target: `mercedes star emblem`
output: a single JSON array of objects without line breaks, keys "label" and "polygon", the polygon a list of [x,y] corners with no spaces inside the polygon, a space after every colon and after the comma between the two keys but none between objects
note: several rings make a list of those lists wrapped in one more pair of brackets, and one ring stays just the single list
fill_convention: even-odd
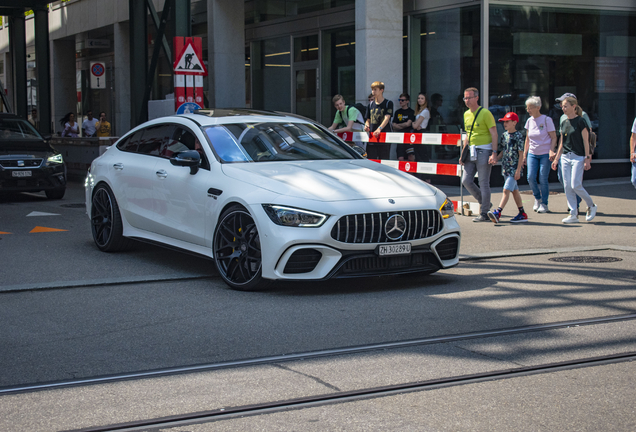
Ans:
[{"label": "mercedes star emblem", "polygon": [[405,218],[401,215],[395,214],[388,219],[385,224],[385,232],[387,236],[390,240],[397,240],[401,238],[405,234],[407,225]]}]

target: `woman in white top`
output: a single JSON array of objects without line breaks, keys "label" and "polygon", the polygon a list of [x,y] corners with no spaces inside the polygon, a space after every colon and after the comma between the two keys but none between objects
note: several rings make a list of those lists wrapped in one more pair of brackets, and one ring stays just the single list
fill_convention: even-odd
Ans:
[{"label": "woman in white top", "polygon": [[79,128],[78,123],[75,122],[75,117],[73,113],[69,113],[63,117],[60,121],[60,123],[64,128],[61,135],[63,137],[78,137],[79,132]]},{"label": "woman in white top", "polygon": [[[534,212],[543,213],[548,212],[548,203],[549,191],[548,178],[550,170],[550,165],[555,156],[557,141],[555,127],[552,119],[540,113],[541,101],[540,97],[536,96],[531,96],[526,101],[526,109],[530,116],[525,125],[526,135],[524,154],[524,160],[528,165],[527,179],[532,189],[535,200],[533,207]],[[539,184],[537,184],[537,172],[539,175]]]},{"label": "woman in white top", "polygon": [[414,131],[418,131],[421,132],[427,129],[430,118],[431,118],[425,93],[420,92],[418,96],[417,103],[415,109],[415,121],[412,126]]}]

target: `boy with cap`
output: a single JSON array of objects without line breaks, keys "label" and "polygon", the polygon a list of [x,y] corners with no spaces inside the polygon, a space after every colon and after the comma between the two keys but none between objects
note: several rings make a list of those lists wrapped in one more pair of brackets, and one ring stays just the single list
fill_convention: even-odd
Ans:
[{"label": "boy with cap", "polygon": [[502,161],[502,174],[505,180],[503,191],[503,195],[499,206],[496,210],[488,212],[488,216],[493,223],[497,224],[500,220],[502,211],[509,199],[511,191],[519,211],[518,215],[511,219],[510,222],[517,223],[528,221],[528,217],[524,210],[520,193],[518,187],[517,182],[521,177],[523,165],[523,155],[525,143],[522,134],[515,129],[519,119],[515,112],[507,112],[503,118],[498,120],[504,124],[505,131],[499,139],[497,159]]}]

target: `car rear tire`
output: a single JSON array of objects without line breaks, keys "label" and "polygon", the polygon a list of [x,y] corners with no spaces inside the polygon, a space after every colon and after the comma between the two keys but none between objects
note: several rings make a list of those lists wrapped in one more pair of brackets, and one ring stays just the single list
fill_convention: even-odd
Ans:
[{"label": "car rear tire", "polygon": [[47,198],[49,199],[56,200],[61,199],[64,197],[66,188],[57,188],[59,189],[46,190],[45,193]]},{"label": "car rear tire", "polygon": [[244,291],[254,291],[266,289],[272,282],[262,278],[262,257],[259,233],[255,223],[248,211],[241,206],[236,205],[229,208],[222,213],[214,235],[213,246],[213,253],[217,269],[223,279],[232,289]]},{"label": "car rear tire", "polygon": [[93,238],[98,248],[103,251],[108,252],[112,252],[124,250],[128,248],[131,241],[127,238],[123,237],[123,225],[117,202],[111,189],[106,184],[100,184],[94,189],[91,207],[91,226]]}]

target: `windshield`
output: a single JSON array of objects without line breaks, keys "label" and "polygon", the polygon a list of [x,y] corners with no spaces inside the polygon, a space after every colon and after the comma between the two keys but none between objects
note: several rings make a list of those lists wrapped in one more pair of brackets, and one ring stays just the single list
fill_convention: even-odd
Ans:
[{"label": "windshield", "polygon": [[17,119],[13,118],[9,119],[0,119],[0,141],[15,140],[40,140],[42,139],[38,132],[33,128],[31,124],[21,119]]},{"label": "windshield", "polygon": [[348,149],[346,144],[341,143],[329,134],[311,124],[295,123],[268,123],[251,123],[229,124],[204,128],[212,147],[223,162],[254,162],[277,161],[318,160],[343,159],[356,159],[354,153]]}]

